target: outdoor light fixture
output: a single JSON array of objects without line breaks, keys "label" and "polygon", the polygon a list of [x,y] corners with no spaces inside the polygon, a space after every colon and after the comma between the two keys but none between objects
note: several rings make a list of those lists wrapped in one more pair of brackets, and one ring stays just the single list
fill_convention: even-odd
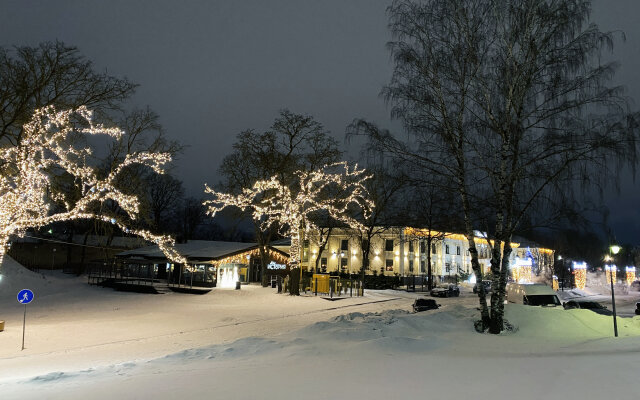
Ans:
[{"label": "outdoor light fixture", "polygon": [[[614,289],[615,274],[614,269],[617,269],[614,263],[613,265],[609,266],[610,280],[611,285],[612,307],[613,314],[614,336],[618,337],[617,323],[616,316],[616,309]],[[609,249],[611,254],[615,255],[620,251],[621,247],[617,245],[612,245]],[[610,254],[610,260],[612,258]]]},{"label": "outdoor light fixture", "polygon": [[585,289],[586,285],[586,274],[587,264],[584,262],[578,263],[580,262],[573,262],[573,266],[575,274],[575,284],[577,288],[582,290]]},{"label": "outdoor light fixture", "polygon": [[626,273],[626,277],[627,285],[629,285],[630,286],[635,279],[636,277],[636,270],[634,266],[627,266],[625,269]]}]

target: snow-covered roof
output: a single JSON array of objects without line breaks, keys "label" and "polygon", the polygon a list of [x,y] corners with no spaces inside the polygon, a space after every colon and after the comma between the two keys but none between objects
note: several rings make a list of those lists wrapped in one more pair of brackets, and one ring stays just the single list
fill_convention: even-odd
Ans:
[{"label": "snow-covered roof", "polygon": [[[191,240],[185,243],[179,243],[175,245],[175,249],[182,255],[191,260],[215,260],[253,249],[258,247],[257,243],[226,242],[222,241]],[[125,251],[117,254],[117,257],[155,259],[165,259],[165,256],[156,244],[132,250]]]}]

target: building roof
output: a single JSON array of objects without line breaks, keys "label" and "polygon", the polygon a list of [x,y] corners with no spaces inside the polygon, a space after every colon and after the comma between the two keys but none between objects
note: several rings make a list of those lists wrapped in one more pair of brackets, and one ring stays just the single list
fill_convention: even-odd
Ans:
[{"label": "building roof", "polygon": [[[178,252],[189,260],[214,260],[223,258],[257,248],[257,243],[226,242],[222,241],[191,240],[185,243],[179,243],[174,246]],[[122,252],[116,257],[125,258],[162,259],[166,259],[166,257],[162,252],[157,245],[152,245]]]}]

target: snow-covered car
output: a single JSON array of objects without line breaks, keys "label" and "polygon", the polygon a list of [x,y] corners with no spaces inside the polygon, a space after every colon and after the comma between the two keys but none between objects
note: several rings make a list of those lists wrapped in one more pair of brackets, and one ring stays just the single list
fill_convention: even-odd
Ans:
[{"label": "snow-covered car", "polygon": [[421,298],[419,298],[414,301],[413,308],[414,312],[418,312],[428,310],[434,309],[438,309],[441,305],[437,304],[435,300],[431,299]]},{"label": "snow-covered car", "polygon": [[459,296],[460,292],[460,290],[458,286],[454,285],[443,285],[445,286],[441,286],[434,288],[430,291],[430,295],[436,297],[455,297]]},{"label": "snow-covered car", "polygon": [[[491,292],[492,282],[491,280],[482,280],[481,283],[484,287],[485,293],[487,293]],[[476,282],[476,283],[473,288],[473,294],[478,293],[480,282]]]},{"label": "snow-covered car", "polygon": [[576,301],[572,300],[567,302],[563,303],[563,307],[566,309],[587,309],[596,313],[609,316],[613,314],[612,311],[608,310],[606,306],[594,301]]},{"label": "snow-covered car", "polygon": [[506,299],[509,303],[513,303],[534,306],[551,306],[553,307],[562,305],[555,291],[549,286],[542,284],[525,284],[509,283],[506,288]]}]

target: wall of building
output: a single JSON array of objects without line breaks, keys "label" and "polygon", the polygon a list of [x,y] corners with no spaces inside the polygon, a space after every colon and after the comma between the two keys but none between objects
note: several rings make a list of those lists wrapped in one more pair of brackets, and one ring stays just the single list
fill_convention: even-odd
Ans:
[{"label": "wall of building", "polygon": [[[392,228],[372,238],[369,268],[367,273],[371,274],[374,270],[385,275],[421,275],[427,273],[427,250],[431,251],[432,273],[437,276],[454,276],[459,273],[472,273],[471,262],[466,238],[460,234],[448,234],[442,239],[434,240],[431,249],[426,248],[427,240],[416,236],[408,235],[406,228]],[[304,240],[302,262],[303,267],[312,270],[315,266],[315,259],[320,257],[319,272],[335,272],[358,273],[362,265],[362,253],[358,239],[352,235],[349,231],[336,229],[332,234],[322,254],[318,254],[319,249],[317,233],[310,232]],[[489,246],[483,239],[477,239],[477,247],[481,264],[488,268],[490,256]],[[515,259],[517,253],[513,252],[511,257]]]}]

